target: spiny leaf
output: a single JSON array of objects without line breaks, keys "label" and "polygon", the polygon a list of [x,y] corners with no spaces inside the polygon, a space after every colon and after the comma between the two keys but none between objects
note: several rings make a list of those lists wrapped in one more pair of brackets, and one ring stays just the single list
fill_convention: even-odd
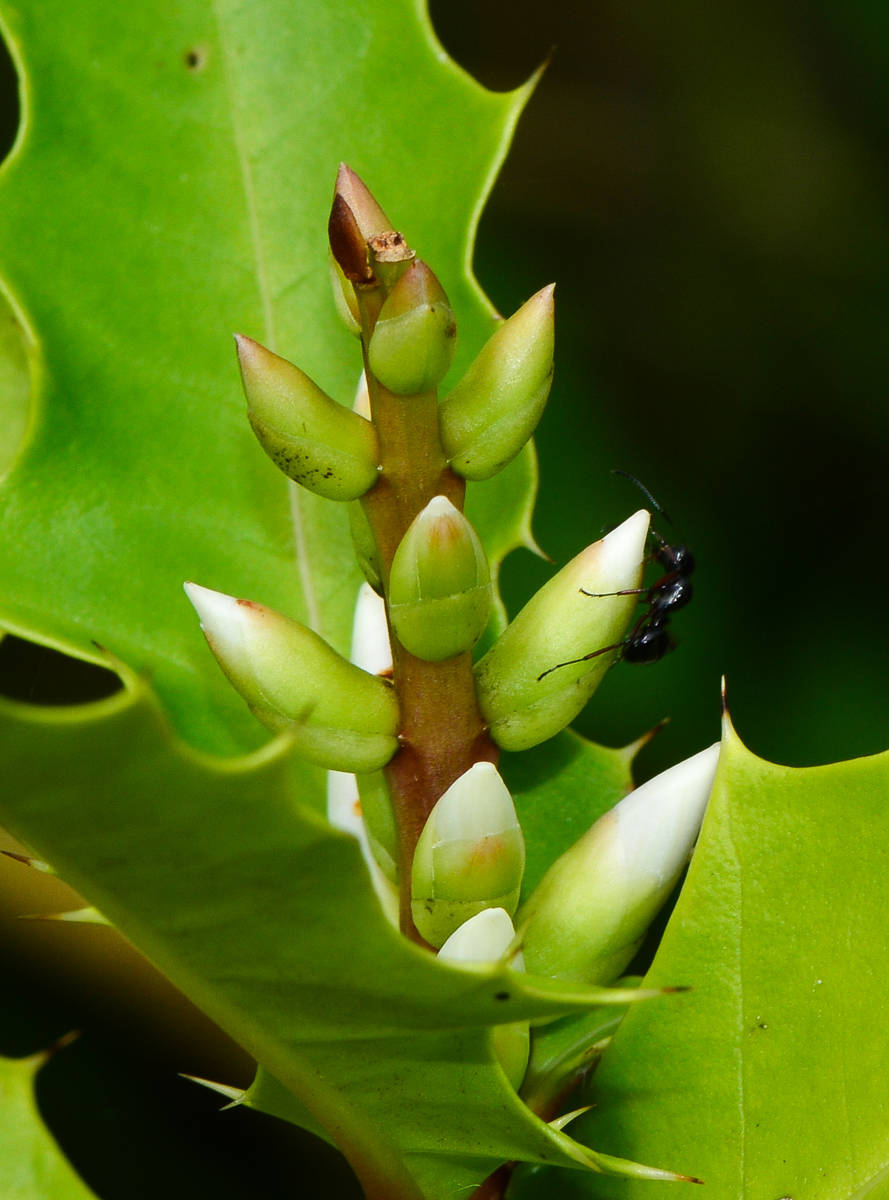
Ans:
[{"label": "spiny leaf", "polygon": [[[885,935],[885,884],[889,847],[889,754],[809,769],[792,769],[765,762],[747,751],[729,726],[710,807],[688,878],[646,983],[682,980],[693,988],[671,1004],[629,1011],[592,1082],[593,1111],[571,1128],[575,1137],[610,1152],[667,1163],[701,1176],[714,1197],[791,1197],[795,1200],[884,1196],[889,1178],[889,1146],[885,1117],[885,1080],[889,1070],[885,981],[889,973],[889,944]],[[649,1200],[675,1195],[657,1185],[587,1183],[579,1176],[544,1171],[524,1175],[514,1192],[520,1200],[603,1198]]]},{"label": "spiny leaf", "polygon": [[[334,830],[302,803],[285,739],[245,759],[215,760],[173,739],[146,685],[128,676],[126,691],[93,705],[56,710],[0,701],[0,773],[8,785],[0,801],[0,819],[58,871],[298,1098],[301,1106],[344,1149],[371,1195],[452,1197],[469,1176],[479,1181],[501,1161],[518,1158],[584,1166],[584,1154],[532,1115],[509,1088],[490,1047],[489,1025],[583,1011],[601,1002],[626,1003],[633,991],[585,988],[497,969],[470,971],[444,965],[393,930],[378,905],[356,840]],[[467,1160],[455,1176],[452,1159]]]},{"label": "spiny leaf", "polygon": [[46,1054],[40,1054],[18,1060],[0,1057],[0,1194],[4,1200],[96,1200],[95,1195],[79,1177],[62,1153],[43,1122],[38,1109],[34,1092],[34,1083],[37,1073],[46,1060]]}]

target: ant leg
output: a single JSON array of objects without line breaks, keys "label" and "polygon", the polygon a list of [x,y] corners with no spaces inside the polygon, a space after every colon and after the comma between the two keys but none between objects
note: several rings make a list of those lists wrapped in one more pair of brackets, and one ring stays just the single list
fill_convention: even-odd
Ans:
[{"label": "ant leg", "polygon": [[621,642],[600,649],[576,659],[567,661],[557,664],[553,667],[546,670],[537,677],[538,683],[549,674],[563,667],[570,665],[574,665],[585,662],[609,652],[618,649],[627,643]]},{"label": "ant leg", "polygon": [[630,589],[623,590],[610,593],[591,593],[582,588],[579,588],[580,593],[588,597],[601,598],[617,596],[636,595],[648,594],[651,589],[644,588]]}]

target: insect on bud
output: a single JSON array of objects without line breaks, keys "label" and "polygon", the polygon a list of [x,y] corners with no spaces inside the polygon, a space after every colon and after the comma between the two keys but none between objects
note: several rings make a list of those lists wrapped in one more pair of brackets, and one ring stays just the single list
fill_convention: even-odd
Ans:
[{"label": "insect on bud", "polygon": [[638,587],[642,573],[650,514],[642,509],[609,534],[583,551],[537,592],[475,668],[480,709],[495,742],[506,750],[524,750],[553,736],[569,724],[589,700],[614,658],[614,650],[598,655],[597,650],[619,643],[631,618],[637,598],[625,595],[589,596],[581,592],[612,593]]},{"label": "insect on bud", "polygon": [[415,656],[428,661],[439,662],[470,650],[483,633],[489,618],[492,600],[490,569],[481,542],[468,520],[445,496],[436,496],[416,517],[405,534],[393,558],[389,583],[389,609],[392,625],[401,643]]},{"label": "insect on bud", "polygon": [[199,616],[203,632],[223,671],[260,721],[275,733],[290,731],[299,753],[314,763],[332,770],[360,772],[379,770],[395,754],[400,720],[395,691],[383,680],[348,662],[313,631],[265,606],[188,583],[184,587]]},{"label": "insect on bud", "polygon": [[[515,938],[515,931],[509,915],[503,908],[491,908],[480,912],[460,926],[448,939],[439,952],[438,958],[466,968],[490,968],[501,961]],[[530,1049],[530,1030],[527,1021],[495,1026],[492,1032],[495,1053],[511,1085],[517,1091],[523,1080],[527,1069]],[[519,951],[508,963],[512,970],[525,971],[523,956]]]},{"label": "insect on bud", "polygon": [[399,395],[414,395],[431,391],[443,380],[452,363],[456,345],[456,323],[446,295],[436,277],[423,260],[414,260],[394,285],[382,308],[369,344],[368,358],[371,369],[385,388]]},{"label": "insect on bud", "polygon": [[440,405],[440,420],[442,444],[454,470],[469,480],[487,480],[509,463],[532,436],[548,398],[553,372],[553,299],[554,285],[549,285],[531,298],[493,334],[461,380]]},{"label": "insect on bud", "polygon": [[718,764],[720,745],[716,744],[641,785],[596,822],[588,832],[554,863],[523,907],[519,918],[525,927],[524,951],[529,968],[536,973],[591,984],[608,984],[618,978],[635,953],[651,921],[670,894],[691,854],[702,823]]},{"label": "insect on bud", "polygon": [[298,368],[246,336],[236,335],[238,357],[249,408],[248,416],[253,430],[266,453],[287,476],[311,491],[328,499],[343,501],[354,500],[363,495],[376,483],[379,465],[379,448],[375,429],[370,422],[331,399]]},{"label": "insect on bud", "polygon": [[434,807],[418,840],[412,870],[412,914],[418,931],[433,946],[440,947],[460,925],[484,909],[500,907],[513,914],[518,902],[525,860],[524,841],[511,796],[495,767],[487,762],[475,764],[450,786]]}]

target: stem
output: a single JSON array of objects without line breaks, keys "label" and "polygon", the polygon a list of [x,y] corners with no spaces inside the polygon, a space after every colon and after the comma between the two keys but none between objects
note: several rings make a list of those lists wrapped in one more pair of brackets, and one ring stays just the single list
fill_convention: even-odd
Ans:
[{"label": "stem", "polygon": [[514,1164],[504,1164],[483,1182],[469,1198],[469,1200],[502,1200],[512,1176]]},{"label": "stem", "polygon": [[[402,713],[401,748],[386,769],[398,834],[398,862],[400,885],[400,920],[402,932],[416,942],[426,945],[414,926],[411,910],[411,871],[416,843],[432,808],[447,788],[477,761],[497,762],[498,750],[490,738],[478,708],[470,652],[436,664],[412,656],[399,642],[390,625],[394,664],[394,682]],[[361,500],[379,548],[384,588],[387,594],[392,559],[409,525],[435,495],[444,495],[462,512],[465,499],[465,481],[450,469],[440,442],[437,394],[433,392],[406,397],[395,395],[382,386],[369,369],[366,349],[382,303],[381,290],[357,292],[362,314],[365,366],[372,416],[380,442],[381,470],[377,483]]]}]

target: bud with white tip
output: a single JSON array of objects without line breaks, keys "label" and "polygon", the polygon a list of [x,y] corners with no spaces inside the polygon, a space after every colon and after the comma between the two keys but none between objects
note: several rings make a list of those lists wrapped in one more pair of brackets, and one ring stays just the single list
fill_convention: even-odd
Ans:
[{"label": "bud with white tip", "polygon": [[637,588],[641,581],[650,515],[641,509],[609,534],[583,551],[537,592],[475,668],[480,709],[494,741],[506,750],[525,750],[555,735],[569,724],[588,701],[614,659],[615,650],[593,656],[593,652],[620,642],[629,624],[638,598],[633,595],[585,595],[589,593],[612,593]]},{"label": "bud with white tip", "polygon": [[607,984],[616,979],[631,960],[653,918],[672,891],[692,853],[701,826],[717,768],[720,748],[718,743],[646,782],[614,807],[554,863],[523,907],[519,919],[525,929],[524,948],[528,966],[534,973],[591,984]]},{"label": "bud with white tip", "polygon": [[450,786],[434,807],[418,840],[413,863],[411,886],[413,919],[419,932],[432,946],[440,947],[460,925],[484,909],[501,907],[511,914],[517,908],[525,862],[524,840],[511,795],[493,764],[484,762],[475,764]]},{"label": "bud with white tip", "polygon": [[274,732],[291,731],[299,754],[327,769],[358,772],[378,770],[388,762],[398,748],[399,712],[396,696],[388,683],[348,662],[313,631],[265,606],[188,583],[184,587],[199,616],[203,632],[222,669],[259,720]]},{"label": "bud with white tip", "polygon": [[[515,939],[515,930],[509,915],[503,908],[489,908],[469,919],[452,934],[441,948],[438,957],[455,965],[471,968],[495,966],[501,962]],[[517,1022],[493,1027],[493,1042],[496,1055],[513,1089],[518,1090],[526,1073],[530,1050],[530,1032],[528,1022]],[[525,971],[523,956],[519,951],[511,959],[508,965],[514,971]]]}]

